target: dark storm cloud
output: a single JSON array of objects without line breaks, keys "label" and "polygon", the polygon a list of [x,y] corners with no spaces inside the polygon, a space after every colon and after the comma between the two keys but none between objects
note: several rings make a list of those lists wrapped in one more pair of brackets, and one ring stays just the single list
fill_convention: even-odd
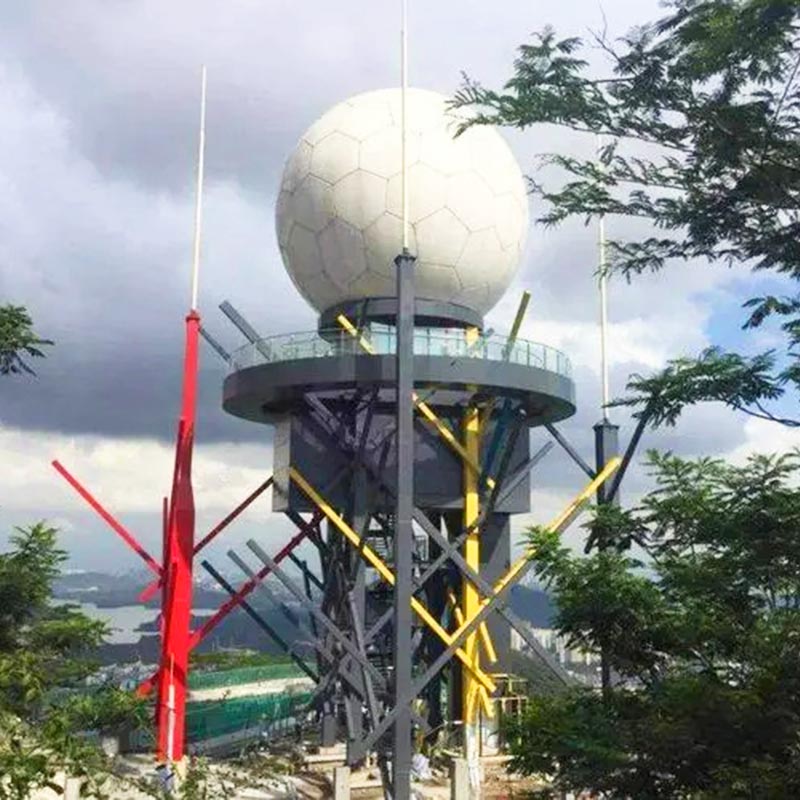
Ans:
[{"label": "dark storm cloud", "polygon": [[381,38],[394,42],[391,17],[379,3],[362,3],[357,16],[343,15],[341,7],[316,4],[312,15],[308,4],[281,2],[248,3],[184,2],[60,2],[45,0],[35,3],[5,3],[0,10],[0,39],[7,59],[17,61],[43,97],[70,121],[70,136],[77,150],[107,175],[128,178],[149,188],[182,191],[193,168],[200,63],[209,69],[208,172],[210,179],[231,180],[269,195],[273,192],[285,157],[304,128],[326,107],[354,92],[395,80],[395,52],[381,45]]},{"label": "dark storm cloud", "polygon": [[[78,150],[107,174],[122,175],[152,187],[181,190],[193,166],[199,65],[204,62],[209,68],[209,140],[214,145],[208,164],[209,174],[272,194],[286,154],[305,128],[326,108],[353,93],[398,83],[398,3],[348,0],[333,4],[264,0],[260,2],[197,0],[102,2],[98,0],[39,0],[33,3],[10,2],[0,5],[0,36],[5,60],[18,63],[41,95],[69,120],[72,139]],[[603,24],[600,13],[574,15],[582,0],[550,5],[545,19],[539,10],[511,0],[490,6],[476,0],[448,0],[434,4],[411,3],[411,81],[450,93],[458,84],[463,69],[484,81],[498,83],[508,77],[515,49],[532,31],[552,23],[568,33],[586,33],[586,26]],[[657,4],[616,0],[605,9],[613,33],[643,19]]]},{"label": "dark storm cloud", "polygon": [[[397,83],[395,5],[352,1],[334,5],[279,2],[108,2],[43,0],[35,3],[0,3],[0,102],[4,113],[0,142],[0,299],[27,304],[34,313],[39,331],[58,342],[34,382],[4,381],[0,420],[6,426],[73,433],[172,437],[179,395],[182,319],[186,306],[191,231],[199,64],[209,65],[209,94],[206,216],[201,298],[206,325],[231,348],[242,342],[213,307],[230,298],[265,335],[314,327],[314,319],[282,270],[272,231],[274,192],[285,157],[304,128],[331,104],[357,91]],[[530,31],[550,21],[567,33],[582,33],[575,14],[579,1],[551,5],[547,19],[516,1],[493,6],[473,1],[412,8],[412,82],[449,92],[457,86],[462,68],[490,84],[507,78],[515,48]],[[593,234],[578,225],[552,233],[535,232],[518,283],[534,288],[533,316],[557,320],[593,320],[596,314]],[[205,347],[200,398],[200,436],[206,440],[264,436],[264,431],[224,416],[219,407],[223,369]],[[638,316],[652,299],[652,284],[643,281],[612,294],[612,312],[617,320]],[[532,166],[536,153],[562,145],[565,138],[553,131],[510,135],[524,169]],[[605,8],[611,22],[621,31],[653,10],[619,0]],[[597,420],[583,399],[597,389],[589,372],[577,382],[581,411],[571,425],[584,432]],[[589,152],[594,143],[568,136],[569,146]]]}]

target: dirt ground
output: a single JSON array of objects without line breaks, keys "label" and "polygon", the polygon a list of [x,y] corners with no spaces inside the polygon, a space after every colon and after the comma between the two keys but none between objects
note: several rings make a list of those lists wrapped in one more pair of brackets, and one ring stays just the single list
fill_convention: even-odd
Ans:
[{"label": "dirt ground", "polygon": [[[301,770],[290,776],[280,776],[272,773],[270,757],[263,757],[263,767],[259,768],[259,757],[254,757],[252,769],[243,769],[228,762],[212,761],[208,763],[207,772],[211,797],[229,800],[326,800],[332,797],[332,767]],[[145,800],[155,795],[136,788],[136,781],[155,779],[154,763],[150,756],[136,755],[118,757],[116,766],[119,777],[108,785],[109,794],[116,800]],[[501,765],[485,765],[481,796],[482,800],[521,800],[538,785],[535,781],[509,775]],[[351,773],[352,800],[377,800],[383,797],[377,770],[364,770]],[[428,781],[412,784],[418,800],[451,800],[450,780],[441,772]],[[58,781],[62,788],[61,794],[47,789],[34,794],[31,800],[79,800],[79,786],[74,778],[68,782],[60,775]]]}]

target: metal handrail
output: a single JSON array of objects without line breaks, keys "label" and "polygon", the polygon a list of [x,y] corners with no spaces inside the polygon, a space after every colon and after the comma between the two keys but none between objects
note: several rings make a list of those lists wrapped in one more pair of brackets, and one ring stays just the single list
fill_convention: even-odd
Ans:
[{"label": "metal handrail", "polygon": [[[508,337],[492,333],[481,336],[477,341],[468,340],[463,329],[451,328],[416,327],[414,339],[414,354],[418,356],[440,356],[461,359],[480,359],[494,361],[507,361],[513,364],[544,369],[568,377],[572,375],[570,360],[563,353],[547,345],[517,338],[512,344]],[[372,356],[365,353],[358,341],[345,331],[337,328],[323,331],[311,331],[274,335],[243,346],[232,352],[230,364],[232,372],[262,364],[294,360],[335,357],[346,355]],[[391,355],[395,354],[396,338],[394,328],[382,327],[363,331],[364,336],[369,339],[376,355]]]}]

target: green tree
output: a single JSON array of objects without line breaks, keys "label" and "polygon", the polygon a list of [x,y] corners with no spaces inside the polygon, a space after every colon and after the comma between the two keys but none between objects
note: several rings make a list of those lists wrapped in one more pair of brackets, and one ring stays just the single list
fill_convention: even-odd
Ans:
[{"label": "green tree", "polygon": [[[533,698],[527,714],[512,730],[514,766],[525,773],[553,775],[553,786],[541,795],[556,796],[559,791],[595,790],[610,798],[692,798],[699,800],[738,798],[792,798],[800,795],[800,676],[796,668],[800,652],[800,455],[773,458],[754,456],[741,468],[710,459],[690,461],[650,452],[649,461],[656,487],[635,510],[599,509],[590,529],[613,529],[605,513],[625,535],[582,557],[573,556],[552,534],[538,530],[532,533],[538,576],[553,593],[558,609],[555,626],[571,645],[607,656],[615,679],[605,693],[584,687],[561,695]],[[633,530],[647,558],[633,559],[626,536]]]},{"label": "green tree", "polygon": [[127,693],[108,687],[92,693],[69,691],[82,686],[84,679],[96,669],[93,654],[107,633],[107,625],[87,617],[74,605],[52,603],[51,588],[67,555],[57,547],[57,531],[43,522],[29,527],[16,529],[11,538],[9,551],[0,554],[0,800],[25,800],[36,788],[51,786],[58,770],[85,779],[84,796],[102,797],[110,766],[100,750],[80,735],[80,731],[103,730],[124,724],[145,725],[146,710],[142,702]]},{"label": "green tree", "polygon": [[23,373],[34,374],[33,370],[28,363],[31,358],[43,358],[45,354],[42,348],[54,344],[51,340],[41,338],[33,331],[33,321],[24,307],[7,304],[0,306],[0,375],[17,374]]},{"label": "green tree", "polygon": [[[556,153],[541,156],[549,184],[530,178],[531,191],[545,203],[539,222],[552,226],[574,216],[587,220],[607,216],[645,221],[646,236],[609,242],[610,270],[630,278],[646,270],[660,270],[674,260],[749,264],[755,270],[785,277],[792,288],[800,275],[800,5],[794,0],[671,0],[668,15],[611,43],[601,32],[589,44],[578,38],[560,39],[548,28],[519,48],[513,75],[501,90],[490,90],[467,78],[453,105],[470,107],[476,114],[467,125],[496,124],[526,129],[538,125],[552,125],[602,136],[601,159],[583,159]],[[711,348],[697,358],[676,360],[657,376],[633,378],[628,403],[652,410],[658,421],[672,423],[688,403],[716,399],[747,413],[795,426],[799,419],[776,414],[769,403],[800,386],[800,295],[793,287],[786,296],[765,296],[749,299],[745,327],[753,328],[777,317],[785,335],[785,352],[768,351],[752,359]],[[584,54],[591,45],[607,56],[607,72],[597,76]]]}]

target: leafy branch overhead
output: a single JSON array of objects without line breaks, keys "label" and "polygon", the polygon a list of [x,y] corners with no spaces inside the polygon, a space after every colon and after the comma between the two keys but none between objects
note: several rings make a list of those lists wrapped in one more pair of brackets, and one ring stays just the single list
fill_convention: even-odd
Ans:
[{"label": "leafy branch overhead", "polygon": [[23,373],[34,374],[34,371],[29,364],[29,360],[46,356],[42,348],[53,345],[52,340],[40,338],[33,330],[33,321],[24,307],[7,304],[0,306],[0,375],[17,374]]},{"label": "leafy branch overhead", "polygon": [[765,406],[765,401],[778,399],[784,395],[784,385],[794,374],[794,366],[791,374],[773,374],[775,359],[771,351],[749,358],[733,353],[727,353],[713,346],[702,352],[698,358],[680,358],[672,360],[662,371],[650,376],[632,375],[627,385],[629,396],[613,402],[611,406],[631,406],[641,408],[633,415],[640,417],[646,413],[652,426],[674,425],[684,408],[698,403],[716,401],[754,417],[778,422],[791,427],[800,426],[800,421],[776,415]]},{"label": "leafy branch overhead", "polygon": [[[554,226],[574,216],[588,220],[609,215],[647,222],[647,234],[609,242],[609,269],[630,279],[641,272],[661,270],[673,260],[738,263],[794,281],[800,279],[800,5],[792,0],[672,0],[668,15],[613,42],[602,32],[586,42],[578,38],[559,38],[549,27],[519,48],[512,78],[497,92],[467,78],[452,105],[472,108],[474,115],[463,127],[486,124],[526,128],[549,124],[603,137],[600,158],[581,158],[561,153],[541,155],[539,177],[530,179],[531,192],[543,201],[539,223]],[[708,351],[696,359],[693,377],[688,359],[673,363],[657,382],[662,389],[670,374],[699,399],[717,399],[773,419],[756,404],[775,399],[775,390],[787,382],[800,387],[797,346],[800,333],[800,293],[792,297],[759,297],[746,304],[753,309],[744,327],[758,327],[769,317],[784,318],[788,366],[769,376],[771,354],[737,364],[720,351]],[[746,395],[737,398],[725,381],[736,371],[749,379]],[[587,57],[591,49],[606,56],[607,72],[598,78]],[[674,421],[674,411],[664,409],[661,420]],[[762,387],[765,393],[752,395],[752,387]]]}]

